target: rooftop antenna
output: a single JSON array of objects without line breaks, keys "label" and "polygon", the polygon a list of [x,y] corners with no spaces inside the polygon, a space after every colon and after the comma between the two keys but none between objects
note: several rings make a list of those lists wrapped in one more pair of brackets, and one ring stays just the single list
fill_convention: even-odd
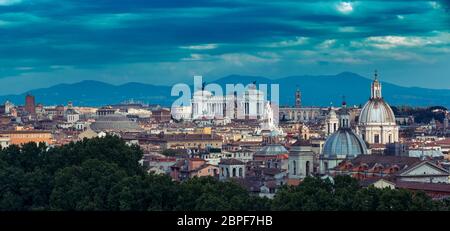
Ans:
[{"label": "rooftop antenna", "polygon": [[206,82],[203,82],[202,85],[202,91],[206,90],[205,89]]},{"label": "rooftop antenna", "polygon": [[342,105],[344,107],[346,107],[347,103],[346,100],[346,96],[344,95],[341,97],[343,98]]}]

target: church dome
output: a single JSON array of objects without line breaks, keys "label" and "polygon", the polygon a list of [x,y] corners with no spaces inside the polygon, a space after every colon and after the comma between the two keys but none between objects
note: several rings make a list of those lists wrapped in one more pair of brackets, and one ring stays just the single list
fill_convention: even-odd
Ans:
[{"label": "church dome", "polygon": [[255,155],[269,156],[274,156],[288,153],[287,149],[283,146],[279,144],[269,144],[256,151]]},{"label": "church dome", "polygon": [[125,131],[130,131],[128,132],[137,131],[141,131],[142,129],[136,122],[129,120],[126,116],[119,114],[111,114],[113,115],[109,115],[98,117],[95,122],[93,122],[90,126],[92,130],[97,131],[118,131],[116,132]]},{"label": "church dome", "polygon": [[395,124],[395,116],[390,106],[381,98],[373,98],[368,101],[365,105],[361,111],[359,119],[359,123],[362,124],[368,124],[372,123],[383,124]]},{"label": "church dome", "polygon": [[330,108],[329,110],[328,117],[327,115],[328,119],[337,119],[337,115],[335,111],[335,110]]},{"label": "church dome", "polygon": [[322,153],[324,157],[334,157],[338,156],[351,157],[355,157],[362,154],[367,154],[367,147],[365,143],[361,137],[356,134],[349,128],[341,128],[330,136],[326,141]]},{"label": "church dome", "polygon": [[374,124],[385,125],[395,125],[395,116],[391,108],[384,100],[382,96],[382,84],[378,79],[378,75],[375,70],[375,78],[372,84],[371,89],[371,96],[369,101],[365,105],[360,113],[359,122],[360,125]]}]

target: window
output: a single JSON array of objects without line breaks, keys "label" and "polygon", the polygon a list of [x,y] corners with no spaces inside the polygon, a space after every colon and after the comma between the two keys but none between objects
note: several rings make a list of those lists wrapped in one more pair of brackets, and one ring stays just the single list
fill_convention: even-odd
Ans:
[{"label": "window", "polygon": [[310,174],[310,163],[308,160],[306,163],[306,169],[305,167],[306,172],[306,176],[309,176]]},{"label": "window", "polygon": [[232,173],[232,177],[236,177],[236,168],[233,168]]},{"label": "window", "polygon": [[375,134],[377,135],[374,135],[374,143],[380,143],[380,138],[379,134]]},{"label": "window", "polygon": [[243,177],[243,171],[242,167],[240,168],[239,169],[239,177]]},{"label": "window", "polygon": [[293,175],[297,175],[297,171],[296,166],[297,168],[296,163],[296,162],[294,159],[293,164]]}]

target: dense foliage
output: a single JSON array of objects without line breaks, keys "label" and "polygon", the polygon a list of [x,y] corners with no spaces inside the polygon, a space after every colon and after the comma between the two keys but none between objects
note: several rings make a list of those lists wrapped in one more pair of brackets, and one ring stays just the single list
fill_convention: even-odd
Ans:
[{"label": "dense foliage", "polygon": [[388,189],[380,189],[372,187],[365,188],[361,188],[355,179],[347,176],[338,176],[334,178],[334,184],[327,180],[323,180],[319,178],[306,178],[304,182],[299,187],[286,187],[279,191],[272,202],[272,210],[307,211],[421,211],[448,210],[448,206],[441,202],[433,200],[422,192],[413,193],[409,191],[401,189],[396,190]]},{"label": "dense foliage", "polygon": [[138,162],[142,157],[142,151],[136,146],[130,146],[118,137],[108,136],[104,138],[87,139],[60,147],[50,148],[32,143],[27,144],[22,147],[12,146],[0,151],[0,210],[138,210],[142,211],[151,210],[156,211],[191,210],[223,211],[228,210],[303,210],[308,211],[317,210],[443,210],[449,207],[449,201],[435,202],[422,193],[413,193],[401,190],[382,190],[373,188],[361,189],[356,181],[349,177],[336,177],[334,183],[316,178],[307,178],[299,187],[283,187],[272,200],[251,195],[235,182],[221,182],[212,178],[195,178],[182,183],[173,182],[168,176],[147,174]]},{"label": "dense foliage", "polygon": [[424,123],[424,124],[428,123],[433,119],[442,123],[445,117],[446,112],[447,108],[440,106],[436,106],[425,108],[415,108],[407,106],[404,106],[398,107],[393,106],[391,107],[395,115],[400,116],[414,116],[416,124],[417,123]]}]

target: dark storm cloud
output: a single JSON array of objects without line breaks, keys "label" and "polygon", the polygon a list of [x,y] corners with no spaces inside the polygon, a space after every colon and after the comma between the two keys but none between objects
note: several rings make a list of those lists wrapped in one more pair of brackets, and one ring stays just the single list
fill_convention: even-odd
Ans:
[{"label": "dark storm cloud", "polygon": [[[67,76],[74,70],[91,70],[92,79],[100,71],[118,68],[127,73],[128,65],[147,63],[152,70],[142,66],[132,66],[139,75],[166,73],[168,69],[179,71],[181,76],[192,72],[192,68],[200,68],[199,72],[213,73],[223,75],[253,68],[264,73],[270,62],[272,74],[280,76],[288,74],[285,70],[297,65],[320,66],[325,65],[336,72],[342,69],[341,64],[360,65],[374,63],[389,66],[394,58],[398,64],[432,60],[439,62],[449,55],[449,28],[448,1],[274,1],[176,0],[129,1],[91,0],[4,0],[0,8],[0,77],[11,77],[37,73],[50,75],[64,66]],[[434,56],[430,60],[427,55]]]}]

